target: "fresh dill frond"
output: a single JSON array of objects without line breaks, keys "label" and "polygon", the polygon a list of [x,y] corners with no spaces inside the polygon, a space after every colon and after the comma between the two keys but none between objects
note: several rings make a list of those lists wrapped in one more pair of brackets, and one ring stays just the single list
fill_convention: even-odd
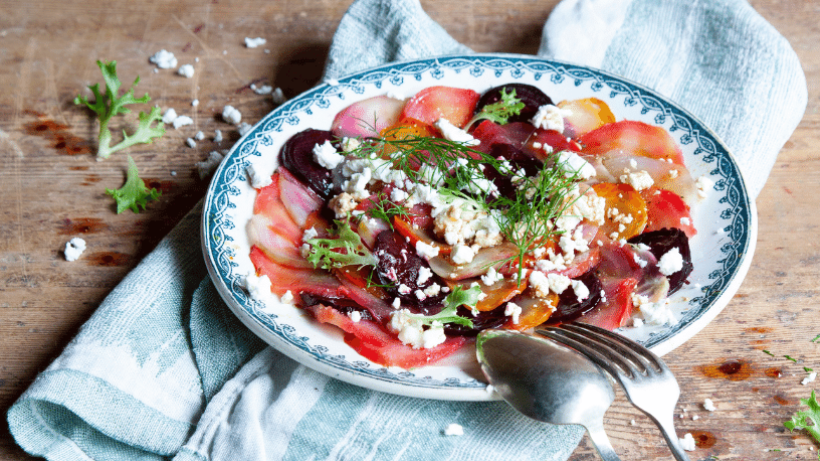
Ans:
[{"label": "fresh dill frond", "polygon": [[402,218],[407,218],[414,215],[413,214],[398,204],[390,200],[383,192],[379,192],[376,196],[376,200],[371,200],[373,207],[367,210],[365,213],[369,217],[383,220],[390,226],[391,230],[395,230],[393,224],[393,217],[398,216]]},{"label": "fresh dill frond", "polygon": [[526,105],[520,99],[516,97],[516,92],[513,88],[510,93],[507,93],[506,88],[501,88],[501,100],[495,103],[484,106],[481,111],[474,116],[465,126],[463,130],[468,131],[471,126],[478,121],[483,120],[489,120],[502,125],[507,123],[510,117],[517,115],[524,109]]}]

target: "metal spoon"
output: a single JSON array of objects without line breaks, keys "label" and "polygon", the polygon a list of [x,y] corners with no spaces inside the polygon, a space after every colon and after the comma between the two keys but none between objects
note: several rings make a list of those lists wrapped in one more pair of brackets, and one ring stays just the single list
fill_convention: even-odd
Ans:
[{"label": "metal spoon", "polygon": [[486,330],[477,335],[477,358],[486,377],[503,399],[522,414],[539,421],[555,424],[580,424],[586,428],[590,438],[604,461],[620,461],[603,429],[603,416],[614,400],[614,392],[611,382],[600,368],[580,353],[551,341],[513,331],[497,330]]}]

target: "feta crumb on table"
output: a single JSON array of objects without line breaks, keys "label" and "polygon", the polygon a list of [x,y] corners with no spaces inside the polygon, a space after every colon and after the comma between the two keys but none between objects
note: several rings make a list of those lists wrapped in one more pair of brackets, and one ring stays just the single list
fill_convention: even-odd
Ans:
[{"label": "feta crumb on table", "polygon": [[452,423],[445,428],[444,433],[445,436],[463,436],[464,434],[463,428],[460,424]]},{"label": "feta crumb on table", "polygon": [[272,93],[272,98],[274,103],[277,104],[283,104],[287,99],[284,95],[284,94],[281,88],[277,87]]},{"label": "feta crumb on table", "polygon": [[801,385],[806,385],[810,383],[815,381],[817,377],[817,372],[812,371],[812,372],[801,381]]},{"label": "feta crumb on table", "polygon": [[704,400],[703,404],[703,408],[708,411],[712,412],[716,410],[716,406],[714,404],[712,400],[708,398]]},{"label": "feta crumb on table", "polygon": [[191,139],[190,137],[186,139],[186,144],[191,148],[195,148],[196,146],[196,142],[192,137]]},{"label": "feta crumb on table", "polygon": [[266,39],[259,37],[255,38],[251,38],[247,37],[244,39],[245,45],[248,48],[255,48],[259,46],[263,45],[266,43]]},{"label": "feta crumb on table", "polygon": [[195,100],[192,100],[191,104],[193,107],[197,107],[199,104],[199,100],[197,99],[193,99]]},{"label": "feta crumb on table", "polygon": [[256,87],[255,85],[251,85],[251,88],[256,94],[261,95],[271,94],[273,90],[272,86],[267,85],[263,85],[260,87]]},{"label": "feta crumb on table", "polygon": [[221,142],[223,139],[222,133],[221,130],[215,130],[214,138],[213,141],[217,143]]},{"label": "feta crumb on table", "polygon": [[179,129],[180,127],[185,126],[192,125],[193,123],[193,119],[187,116],[182,115],[184,116],[179,116],[174,119],[173,121],[173,125],[175,129]]},{"label": "feta crumb on table", "polygon": [[162,118],[162,122],[165,124],[170,124],[174,122],[177,118],[178,116],[176,112],[173,108],[168,108]]},{"label": "feta crumb on table", "polygon": [[203,161],[195,163],[200,179],[204,179],[212,174],[220,164],[224,157],[223,155],[216,151],[212,151],[207,159]]},{"label": "feta crumb on table", "polygon": [[73,262],[79,258],[86,248],[86,243],[83,239],[78,237],[75,237],[65,244],[64,254],[66,261]]},{"label": "feta crumb on table", "polygon": [[229,105],[223,107],[222,116],[223,120],[234,125],[238,125],[241,121],[242,116],[240,111]]},{"label": "feta crumb on table", "polygon": [[195,135],[194,138],[195,140],[200,141],[204,139],[205,137],[204,133],[202,131],[198,131]]},{"label": "feta crumb on table", "polygon": [[167,51],[163,49],[153,54],[149,59],[150,62],[156,64],[157,67],[163,69],[169,69],[177,67],[178,62],[173,53]]},{"label": "feta crumb on table", "polygon": [[687,451],[696,451],[696,446],[695,441],[691,433],[687,433],[684,437],[679,439],[682,448]]},{"label": "feta crumb on table", "polygon": [[238,127],[238,131],[240,135],[240,136],[244,136],[246,134],[252,129],[252,125],[249,124],[245,122],[242,122]]},{"label": "feta crumb on table", "polygon": [[181,65],[177,72],[178,74],[183,76],[187,78],[192,78],[195,72],[195,71],[194,67],[190,64]]}]

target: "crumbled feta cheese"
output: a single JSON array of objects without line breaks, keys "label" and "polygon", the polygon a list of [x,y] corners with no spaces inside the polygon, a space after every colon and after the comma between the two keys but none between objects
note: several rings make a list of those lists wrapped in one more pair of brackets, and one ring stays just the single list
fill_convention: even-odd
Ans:
[{"label": "crumbled feta cheese", "polygon": [[173,53],[167,51],[163,49],[157,52],[152,56],[149,59],[150,62],[155,64],[158,68],[165,69],[176,68],[178,62]]},{"label": "crumbled feta cheese", "polygon": [[658,268],[663,275],[670,276],[683,268],[683,258],[678,248],[674,247],[663,255],[658,262]]},{"label": "crumbled feta cheese", "polygon": [[272,99],[275,104],[282,104],[287,101],[287,98],[285,97],[283,92],[281,88],[278,87],[273,90],[272,95]]},{"label": "crumbled feta cheese", "polygon": [[634,306],[640,310],[646,323],[653,325],[663,325],[668,324],[673,325],[677,323],[677,320],[672,312],[666,299],[656,302],[650,302],[648,297],[634,293],[631,296],[631,300]]},{"label": "crumbled feta cheese", "polygon": [[454,247],[451,258],[454,263],[458,265],[465,264],[471,262],[475,256],[475,252],[470,246],[464,245],[458,245]]},{"label": "crumbled feta cheese", "polygon": [[415,349],[425,348],[426,349],[433,348],[446,341],[446,336],[444,332],[443,326],[440,322],[434,321],[426,331],[423,327],[423,322],[417,317],[412,315],[408,309],[401,309],[393,313],[389,326],[391,330],[398,333],[398,339],[403,343],[409,345]]},{"label": "crumbled feta cheese", "polygon": [[644,323],[642,319],[637,317],[632,319],[632,326],[636,328],[641,327],[645,324]]},{"label": "crumbled feta cheese", "polygon": [[192,118],[183,115],[176,117],[173,121],[173,126],[175,129],[179,129],[180,127],[185,126],[191,125],[194,123]]},{"label": "crumbled feta cheese", "polygon": [[801,384],[805,386],[806,385],[814,381],[817,377],[817,372],[812,371],[810,374],[801,381]]},{"label": "crumbled feta cheese", "polygon": [[168,108],[162,118],[162,122],[165,124],[169,124],[173,123],[178,116],[176,112],[173,108]]},{"label": "crumbled feta cheese", "polygon": [[254,274],[247,274],[244,279],[244,285],[252,299],[263,302],[272,300],[271,291],[271,281],[267,275],[257,276]]},{"label": "crumbled feta cheese", "polygon": [[693,421],[695,421],[699,419],[699,416],[697,415],[693,415],[692,418]]},{"label": "crumbled feta cheese", "polygon": [[273,90],[272,86],[267,85],[263,85],[259,87],[252,85],[251,88],[254,92],[255,93],[259,95],[264,95],[271,94]]},{"label": "crumbled feta cheese", "polygon": [[186,64],[181,66],[180,67],[177,73],[187,78],[192,78],[195,72],[195,71],[194,67],[190,64]]},{"label": "crumbled feta cheese", "polygon": [[581,179],[586,180],[597,175],[597,173],[594,167],[588,162],[579,156],[577,153],[569,151],[562,151],[558,153],[557,162],[565,172],[565,176],[569,178],[576,175]]},{"label": "crumbled feta cheese", "polygon": [[199,100],[197,99],[193,99],[195,100],[192,100],[191,104],[193,107],[197,107],[199,104]]},{"label": "crumbled feta cheese", "polygon": [[240,135],[240,136],[244,136],[246,134],[252,129],[252,125],[249,124],[245,122],[241,122],[241,123],[238,127],[238,131]]},{"label": "crumbled feta cheese", "polygon": [[478,146],[481,142],[465,131],[443,118],[439,118],[435,123],[435,125],[439,130],[444,138],[451,141],[462,143],[468,146]]},{"label": "crumbled feta cheese", "polygon": [[571,279],[568,277],[560,274],[552,273],[548,273],[547,278],[549,283],[549,287],[551,291],[557,294],[563,293],[571,284]]},{"label": "crumbled feta cheese", "polygon": [[355,150],[360,147],[361,143],[357,138],[344,137],[341,144],[342,146],[342,150],[347,153]]},{"label": "crumbled feta cheese", "polygon": [[630,422],[631,427],[632,426],[635,426],[636,424],[635,420],[633,418]]},{"label": "crumbled feta cheese", "polygon": [[708,411],[712,412],[716,410],[716,406],[714,404],[712,400],[708,398],[704,400],[703,405],[704,409]]},{"label": "crumbled feta cheese", "polygon": [[191,148],[195,148],[196,146],[196,141],[192,138],[187,138],[186,140],[186,144]]},{"label": "crumbled feta cheese", "polygon": [[206,160],[196,163],[195,166],[197,169],[200,179],[204,179],[212,174],[216,169],[224,158],[223,155],[216,151],[212,151]]},{"label": "crumbled feta cheese", "polygon": [[398,289],[399,294],[405,295],[410,293],[411,291],[411,289],[405,284],[400,284],[398,288]]},{"label": "crumbled feta cheese", "polygon": [[424,284],[432,277],[433,273],[429,268],[423,266],[419,268],[417,283],[418,286],[422,286]]},{"label": "crumbled feta cheese", "polygon": [[542,272],[538,271],[532,271],[529,276],[528,280],[530,288],[534,291],[535,296],[540,298],[544,298],[549,296],[549,282],[546,275]]},{"label": "crumbled feta cheese", "polygon": [[398,188],[394,188],[391,192],[390,197],[391,201],[398,204],[405,201],[408,197],[407,192],[403,190]]},{"label": "crumbled feta cheese", "polygon": [[696,444],[694,439],[691,433],[687,433],[684,437],[679,439],[680,444],[683,449],[687,451],[696,451]]},{"label": "crumbled feta cheese", "polygon": [[205,137],[204,133],[202,131],[198,131],[195,135],[194,138],[195,140],[200,141],[204,139]]},{"label": "crumbled feta cheese", "polygon": [[434,258],[439,255],[440,248],[432,244],[428,244],[420,240],[418,240],[415,245],[416,250],[417,254],[423,258],[428,259]]},{"label": "crumbled feta cheese", "polygon": [[354,211],[358,205],[358,202],[353,195],[346,192],[342,192],[328,202],[328,207],[335,212],[336,217],[341,219],[345,217],[350,213]]},{"label": "crumbled feta cheese", "polygon": [[522,312],[522,308],[516,304],[512,302],[508,302],[505,307],[504,316],[510,316],[513,324],[518,324],[520,319],[520,315]]},{"label": "crumbled feta cheese", "polygon": [[447,426],[444,431],[444,435],[449,436],[460,436],[464,435],[463,428],[460,424],[452,423]]},{"label": "crumbled feta cheese", "polygon": [[316,144],[313,148],[313,159],[323,167],[329,169],[334,169],[344,160],[344,156],[339,154],[329,141],[326,141],[322,144]]},{"label": "crumbled feta cheese", "polygon": [[266,39],[259,37],[255,38],[251,38],[247,37],[244,39],[245,45],[248,48],[255,48],[259,46],[263,45],[266,43]]},{"label": "crumbled feta cheese", "polygon": [[246,170],[251,183],[252,187],[256,189],[260,189],[272,184],[272,179],[270,175],[259,173],[253,165],[249,165]]},{"label": "crumbled feta cheese", "polygon": [[291,291],[289,290],[280,298],[280,302],[284,303],[285,304],[292,304],[294,301],[294,297]]},{"label": "crumbled feta cheese", "polygon": [[491,266],[486,273],[481,276],[481,281],[487,286],[491,286],[500,281],[504,280],[504,275],[498,272]]},{"label": "crumbled feta cheese", "polygon": [[426,296],[430,297],[437,296],[441,291],[441,286],[436,283],[433,283],[423,291]]},{"label": "crumbled feta cheese", "polygon": [[352,322],[356,323],[360,321],[362,317],[360,312],[357,310],[352,310],[347,313],[347,315],[350,319]]},{"label": "crumbled feta cheese", "polygon": [[69,241],[65,244],[64,254],[66,261],[73,262],[79,258],[86,248],[86,243],[83,239],[78,237],[74,237]]},{"label": "crumbled feta cheese", "polygon": [[229,123],[234,125],[238,125],[241,121],[242,116],[240,111],[229,105],[223,107],[222,116],[223,120]]},{"label": "crumbled feta cheese", "polygon": [[214,138],[213,141],[217,143],[221,142],[223,139],[221,130],[215,130]]},{"label": "crumbled feta cheese", "polygon": [[400,298],[394,298],[393,302],[392,303],[392,307],[395,309],[400,309],[401,303],[401,302]]},{"label": "crumbled feta cheese", "polygon": [[679,171],[675,169],[671,170],[669,170],[669,174],[670,178],[674,179],[678,177]]},{"label": "crumbled feta cheese", "polygon": [[681,225],[688,226],[691,224],[691,219],[687,217],[681,217],[680,220]]},{"label": "crumbled feta cheese", "polygon": [[588,288],[582,281],[576,280],[572,280],[571,285],[578,301],[581,302],[589,297],[590,293]]},{"label": "crumbled feta cheese", "polygon": [[701,198],[707,198],[708,194],[713,188],[715,184],[713,180],[706,176],[700,176],[696,181],[696,186],[698,190],[698,196]]},{"label": "crumbled feta cheese", "polygon": [[539,107],[536,113],[531,120],[531,122],[535,127],[550,130],[554,130],[560,132],[564,132],[564,117],[570,116],[572,112],[566,109],[562,109],[554,105],[548,104]]},{"label": "crumbled feta cheese", "polygon": [[646,170],[641,170],[641,171],[630,173],[620,176],[620,183],[626,183],[632,186],[635,190],[639,191],[650,188],[655,182]]},{"label": "crumbled feta cheese", "polygon": [[333,78],[326,78],[324,81],[324,83],[330,86],[336,86],[340,84],[340,83],[337,79]]},{"label": "crumbled feta cheese", "polygon": [[634,159],[630,159],[629,163],[631,168],[636,169],[637,167],[637,161]]}]

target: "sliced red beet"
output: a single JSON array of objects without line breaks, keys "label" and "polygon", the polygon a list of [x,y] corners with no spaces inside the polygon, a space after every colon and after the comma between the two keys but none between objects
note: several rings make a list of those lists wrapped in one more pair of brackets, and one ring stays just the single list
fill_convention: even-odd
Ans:
[{"label": "sliced red beet", "polygon": [[592,270],[575,279],[585,284],[589,291],[589,296],[583,300],[579,301],[575,291],[570,287],[565,290],[559,296],[559,301],[556,310],[550,317],[549,322],[569,322],[577,318],[590,311],[598,305],[601,300],[601,294],[602,286],[600,281]]},{"label": "sliced red beet", "polygon": [[686,235],[690,238],[694,236],[697,232],[692,222],[689,206],[685,203],[681,197],[674,192],[654,187],[640,192],[647,205],[647,225],[643,232],[649,232],[663,229],[664,228],[677,228],[683,230]]},{"label": "sliced red beet", "polygon": [[631,296],[637,284],[637,280],[632,278],[602,284],[606,297],[606,301],[601,300],[596,307],[578,319],[579,322],[595,325],[610,330],[624,326],[632,316],[633,310],[633,305],[631,300]]},{"label": "sliced red beet", "polygon": [[328,141],[333,141],[333,136],[330,131],[309,129],[296,134],[289,139],[282,148],[280,154],[280,163],[292,173],[322,197],[326,199],[331,195],[333,185],[332,172],[318,164],[313,157],[313,149],[317,144],[321,145]]},{"label": "sliced red beet", "polygon": [[[509,144],[494,144],[491,148],[489,154],[496,159],[501,158],[506,159],[511,165],[513,171],[524,170],[527,176],[531,177],[537,175],[543,166],[542,162],[529,155]],[[485,169],[484,173],[487,178],[493,182],[498,189],[500,194],[513,200],[515,199],[517,189],[512,182],[512,175],[505,172],[503,173],[492,167]]]},{"label": "sliced red beet", "polygon": [[684,165],[683,153],[671,136],[664,128],[650,125],[637,121],[624,120],[619,122],[610,123],[583,135],[580,140],[584,146],[583,150],[584,154],[596,157],[603,156],[610,152],[617,152],[617,155],[635,155],[664,160],[670,160],[679,165]]},{"label": "sliced red beet", "polygon": [[463,325],[450,323],[444,325],[445,335],[452,337],[459,336],[470,337],[474,337],[482,330],[501,327],[507,321],[508,317],[504,314],[506,303],[505,303],[495,309],[488,311],[479,312],[477,316],[473,316],[472,311],[462,306],[457,309],[457,314],[471,320],[473,324],[472,328]]},{"label": "sliced red beet", "polygon": [[360,306],[354,301],[346,297],[330,296],[321,296],[308,293],[302,293],[300,296],[303,306],[307,308],[320,304],[332,307],[342,313],[349,316],[351,312],[357,311],[361,314],[361,319],[368,320],[373,320],[371,313]]},{"label": "sliced red beet", "polygon": [[674,248],[678,249],[683,259],[683,268],[669,276],[669,294],[671,295],[682,287],[693,269],[688,238],[682,230],[673,228],[668,228],[650,232],[646,232],[629,239],[628,243],[637,244],[644,244],[649,246],[652,254],[660,261],[665,254]]},{"label": "sliced red beet", "polygon": [[536,130],[534,126],[529,123],[521,122],[517,122],[500,125],[488,120],[479,123],[471,134],[482,143],[473,149],[489,154],[491,153],[490,149],[496,144],[508,144],[518,149],[522,148],[529,138]]},{"label": "sliced red beet", "polygon": [[401,113],[400,118],[411,118],[433,126],[439,119],[444,118],[457,127],[463,127],[471,118],[479,98],[479,94],[473,90],[442,86],[433,86],[421,90],[408,101]]},{"label": "sliced red beet", "polygon": [[408,307],[412,312],[427,315],[437,314],[441,309],[446,293],[440,292],[433,296],[424,296],[420,299],[416,294],[417,290],[423,290],[434,284],[445,287],[445,282],[440,276],[434,273],[422,284],[418,283],[420,271],[422,267],[430,269],[428,263],[417,254],[415,250],[400,233],[392,231],[384,231],[375,238],[374,253],[379,260],[376,271],[382,283],[391,287],[385,290],[393,298],[397,297],[401,299],[402,305]]},{"label": "sliced red beet", "polygon": [[515,92],[515,96],[523,102],[525,106],[518,115],[513,116],[509,118],[508,122],[529,122],[533,117],[541,105],[553,104],[551,98],[538,88],[531,85],[523,84],[507,84],[492,88],[483,94],[479,100],[476,109],[476,113],[480,112],[483,107],[498,102],[502,100],[502,89],[507,93]]},{"label": "sliced red beet", "polygon": [[467,340],[460,337],[448,338],[444,343],[429,349],[416,349],[404,344],[394,336],[385,331],[381,326],[372,321],[364,320],[354,322],[346,315],[331,307],[319,304],[308,308],[319,322],[333,324],[345,332],[344,339],[346,343],[364,357],[382,366],[396,366],[408,369],[432,364],[452,354],[462,347]]}]

